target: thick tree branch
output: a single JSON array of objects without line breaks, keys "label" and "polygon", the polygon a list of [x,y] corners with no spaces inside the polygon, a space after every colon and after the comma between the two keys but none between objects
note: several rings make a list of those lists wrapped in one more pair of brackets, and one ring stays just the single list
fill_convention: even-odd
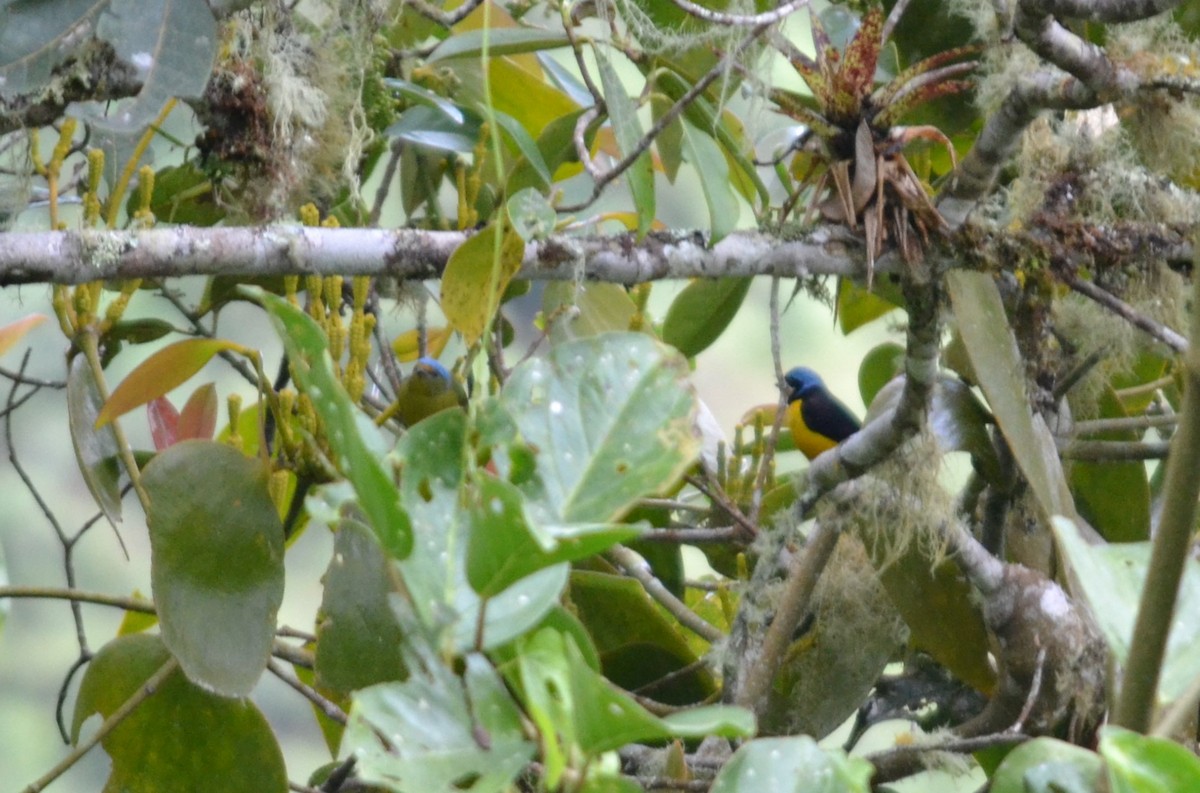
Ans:
[{"label": "thick tree branch", "polygon": [[[280,225],[268,227],[162,228],[140,231],[85,231],[0,234],[0,286],[24,283],[78,284],[97,280],[179,277],[189,275],[262,276],[296,274],[389,276],[404,279],[438,279],[450,255],[468,237],[466,233],[413,230],[334,229]],[[702,234],[691,232],[654,233],[639,242],[631,235],[577,237],[558,235],[527,245],[520,277],[541,280],[573,280],[585,271],[588,278],[627,284],[669,278],[763,275],[798,277],[821,274],[855,276],[863,273],[861,242],[842,227],[821,227],[790,240],[765,232],[738,232],[709,248]],[[885,272],[899,264],[894,254],[876,262],[876,272]]]}]

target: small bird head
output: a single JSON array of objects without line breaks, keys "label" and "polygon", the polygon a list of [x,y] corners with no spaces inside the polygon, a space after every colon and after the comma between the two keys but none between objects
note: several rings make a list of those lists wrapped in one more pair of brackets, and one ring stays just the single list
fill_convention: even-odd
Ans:
[{"label": "small bird head", "polygon": [[449,372],[438,360],[428,357],[421,357],[414,365],[412,371],[412,375],[423,379],[444,381],[448,384],[452,380]]},{"label": "small bird head", "polygon": [[823,380],[813,370],[806,367],[795,367],[785,374],[785,382],[790,389],[788,403],[804,399],[824,388]]}]

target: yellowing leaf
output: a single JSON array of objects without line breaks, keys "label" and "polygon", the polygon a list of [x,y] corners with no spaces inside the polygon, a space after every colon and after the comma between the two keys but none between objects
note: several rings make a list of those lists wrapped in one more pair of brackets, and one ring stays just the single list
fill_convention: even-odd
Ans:
[{"label": "yellowing leaf", "polygon": [[[401,363],[410,363],[415,361],[421,356],[419,346],[419,331],[415,328],[398,335],[392,342],[392,349]],[[452,328],[443,326],[426,330],[427,357],[440,358],[453,332]]]},{"label": "yellowing leaf", "polygon": [[0,355],[6,352],[13,346],[30,330],[45,320],[47,316],[40,314],[33,314],[27,317],[20,319],[0,328]]},{"label": "yellowing leaf", "polygon": [[450,257],[444,275],[441,290],[442,309],[448,321],[461,334],[469,346],[480,339],[491,320],[500,297],[508,283],[520,268],[524,253],[524,241],[510,229],[505,231],[499,245],[499,258],[496,257],[496,240],[497,226],[493,223],[460,245]]},{"label": "yellowing leaf", "polygon": [[110,396],[94,422],[97,428],[141,405],[166,394],[198,372],[215,355],[224,350],[244,351],[242,346],[230,341],[218,339],[196,338],[177,342],[157,351],[131,372]]}]

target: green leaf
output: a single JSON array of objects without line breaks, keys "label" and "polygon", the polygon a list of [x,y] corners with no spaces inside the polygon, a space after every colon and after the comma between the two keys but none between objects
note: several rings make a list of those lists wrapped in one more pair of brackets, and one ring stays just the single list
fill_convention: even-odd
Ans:
[{"label": "green leaf", "polygon": [[533,168],[538,177],[543,189],[549,189],[552,181],[552,175],[547,164],[544,160],[536,142],[524,126],[516,119],[506,113],[494,110],[493,114],[505,138],[511,142],[519,152],[523,161]]},{"label": "green leaf", "polygon": [[1055,515],[1075,516],[1075,509],[1053,438],[1042,417],[1033,415],[1025,389],[1024,368],[995,283],[990,274],[956,270],[946,275],[955,318],[975,375],[1018,465],[1046,518]]},{"label": "green leaf", "polygon": [[[149,208],[159,222],[206,227],[214,226],[225,217],[226,211],[216,200],[210,175],[197,166],[195,162],[189,161],[182,164],[161,169],[155,173],[154,191]],[[131,217],[143,205],[137,191],[132,191],[126,203],[126,213]]]},{"label": "green leaf", "polygon": [[403,682],[382,684],[357,692],[343,741],[344,749],[357,757],[356,775],[368,784],[381,785],[397,793],[453,793],[467,789],[473,793],[498,793],[510,789],[510,784],[534,755],[534,745],[525,739],[520,713],[498,676],[483,656],[473,652],[465,658],[466,670],[461,680],[439,663]]},{"label": "green leaf", "polygon": [[1080,747],[1052,738],[1041,737],[1018,746],[1009,753],[993,775],[990,788],[992,793],[1092,793],[1096,788],[1102,768],[1101,760],[1096,754]]},{"label": "green leaf", "polygon": [[334,692],[345,693],[386,681],[401,679],[407,675],[401,655],[402,633],[394,612],[389,604],[389,596],[396,591],[386,558],[375,537],[365,525],[351,518],[345,518],[338,525],[334,540],[333,556],[324,578],[324,592],[317,622],[317,643],[315,655],[315,669],[321,686]]},{"label": "green leaf", "polygon": [[135,344],[145,343],[159,339],[176,330],[172,324],[163,320],[155,318],[136,318],[128,320],[122,320],[112,325],[105,335],[106,342],[129,342]]},{"label": "green leaf", "polygon": [[[686,640],[678,623],[652,601],[639,583],[625,576],[582,570],[572,572],[569,598],[581,622],[586,626],[600,656],[605,676],[626,690],[636,690],[653,683],[654,699],[672,704],[687,705],[702,701],[717,690],[716,680],[706,668],[698,668],[693,672],[678,674],[695,664],[699,657]],[[674,674],[668,682],[663,679]]]},{"label": "green leaf", "polygon": [[[598,47],[593,49],[603,89],[609,117],[619,150],[624,157],[636,149],[643,136],[642,126],[637,116],[637,108],[614,69]],[[638,238],[642,237],[649,231],[656,216],[656,199],[652,161],[648,150],[642,152],[625,172],[638,219]]]},{"label": "green leaf", "polygon": [[676,481],[700,451],[692,420],[697,409],[694,393],[687,387],[688,367],[682,357],[643,334],[616,333],[560,344],[544,359],[529,359],[514,369],[501,394],[501,403],[513,419],[522,437],[537,455],[537,477],[523,485],[531,520],[547,524],[606,523],[617,519],[642,496],[659,491]]},{"label": "green leaf", "polygon": [[585,558],[601,551],[616,543],[638,536],[642,531],[640,527],[620,524],[573,524],[562,526],[532,525],[526,521],[520,491],[509,482],[489,476],[482,476],[474,487],[469,507],[471,526],[466,562],[468,581],[482,597],[492,597],[527,575],[555,564]]},{"label": "green leaf", "polygon": [[101,410],[101,399],[91,369],[83,355],[77,355],[71,360],[67,384],[67,409],[72,442],[79,469],[90,492],[110,523],[114,526],[121,522],[120,469],[118,462],[118,446],[112,426],[97,426],[97,417]]},{"label": "green leaf", "polygon": [[0,96],[11,96],[43,84],[50,78],[52,69],[75,51],[78,44],[71,37],[75,31],[92,27],[109,4],[104,0],[62,0],[53,4],[32,2],[10,2],[5,4],[5,25],[0,27]]},{"label": "green leaf", "polygon": [[557,345],[569,340],[597,335],[609,331],[628,331],[637,309],[625,288],[619,284],[585,282],[578,285],[562,280],[546,284],[543,293],[543,313],[551,323],[549,329],[552,342]]},{"label": "green leaf", "polygon": [[905,353],[903,346],[893,342],[885,342],[871,349],[864,357],[859,367],[858,376],[859,391],[864,404],[870,407],[881,390],[898,375],[903,373]]},{"label": "green leaf", "polygon": [[1099,754],[1104,758],[1109,788],[1113,793],[1173,793],[1200,789],[1200,760],[1189,750],[1171,740],[1141,735],[1115,726],[1108,726],[1101,729]]},{"label": "green leaf", "polygon": [[873,292],[859,286],[847,278],[842,278],[838,280],[837,297],[837,314],[839,326],[843,334],[847,334],[897,309],[896,305]]},{"label": "green leaf", "polygon": [[382,83],[408,100],[434,109],[438,111],[454,124],[460,125],[465,121],[462,109],[445,97],[409,81],[397,78],[383,78]]},{"label": "green leaf", "polygon": [[463,121],[455,121],[438,110],[425,105],[417,105],[405,111],[396,122],[389,126],[383,133],[386,137],[405,141],[414,145],[431,149],[467,154],[473,152],[479,139],[480,121],[474,114],[468,114]]},{"label": "green leaf", "polygon": [[270,469],[260,460],[248,458],[227,445],[206,441],[182,441],[161,452],[145,469],[141,479],[151,501],[147,516],[151,545],[151,580],[163,638],[191,681],[226,697],[249,694],[269,660],[284,583],[282,525],[267,490]]},{"label": "green leaf", "polygon": [[333,370],[325,336],[315,321],[301,310],[279,297],[259,290],[253,293],[267,310],[285,347],[297,384],[310,398],[323,424],[327,440],[337,456],[336,462],[353,486],[359,502],[382,546],[397,559],[408,556],[412,548],[412,532],[408,518],[401,506],[397,489],[380,461],[385,445],[374,423],[356,408]]},{"label": "green leaf", "polygon": [[716,735],[733,738],[750,736],[754,730],[753,716],[741,708],[722,706],[697,708],[669,719],[659,719],[619,691],[589,667],[571,639],[550,629],[543,629],[522,641],[516,660],[516,668],[527,711],[542,732],[547,771],[547,785],[552,788],[563,766],[558,740],[592,757],[634,742]]},{"label": "green leaf", "polygon": [[511,279],[521,267],[525,244],[521,237],[505,224],[498,250],[496,244],[497,224],[493,223],[460,244],[451,255],[445,269],[441,285],[441,305],[448,322],[461,334],[469,346],[481,338],[500,302],[500,298]]},{"label": "green leaf", "polygon": [[483,613],[482,649],[489,649],[512,640],[539,623],[556,602],[566,583],[567,564],[556,564],[528,575],[484,603],[468,582],[466,559],[471,518],[463,488],[462,463],[466,432],[466,415],[461,411],[442,411],[415,425],[401,439],[394,453],[402,465],[401,490],[411,518],[415,542],[412,555],[400,563],[402,575],[422,624],[435,634],[446,634],[445,642],[460,652],[475,649],[481,609]]},{"label": "green leaf", "polygon": [[506,210],[514,231],[527,243],[546,238],[555,228],[557,221],[557,214],[547,198],[539,191],[530,187],[518,191],[509,198],[506,204]]},{"label": "green leaf", "polygon": [[743,303],[752,282],[750,276],[737,278],[697,279],[688,284],[673,301],[668,311],[662,327],[662,340],[680,351],[685,357],[692,358],[713,344],[735,318]]},{"label": "green leaf", "polygon": [[[202,780],[221,779],[220,788],[231,793],[283,793],[288,787],[283,757],[270,725],[251,700],[221,698],[196,686],[176,671],[102,739],[102,746],[112,760],[112,768],[104,788],[105,793],[150,793],[195,790]],[[72,726],[72,741],[77,744],[84,724],[94,713],[107,719],[147,681],[171,656],[157,635],[139,634],[117,638],[104,646],[88,666],[80,686]]]},{"label": "green leaf", "polygon": [[[1097,546],[1089,545],[1072,522],[1063,518],[1055,518],[1053,527],[1060,551],[1067,560],[1115,657],[1118,664],[1123,665],[1129,654],[1129,647],[1150,556],[1150,542],[1121,543]],[[1193,682],[1200,667],[1200,563],[1189,558],[1182,577],[1158,693],[1160,701],[1169,703],[1181,697]]]},{"label": "green leaf", "polygon": [[428,57],[427,62],[431,63],[456,58],[479,58],[483,55],[484,38],[486,34],[489,57],[495,58],[500,56],[526,53],[569,46],[570,42],[563,33],[531,28],[493,28],[486,30],[470,30],[455,34],[441,43]]},{"label": "green leaf", "polygon": [[139,132],[152,122],[168,100],[174,98],[199,99],[206,88],[221,37],[213,13],[206,4],[165,0],[111,0],[98,22],[95,35],[110,42],[122,60],[139,64],[141,89],[134,100],[121,103],[113,113],[108,102],[72,103],[67,112],[87,122],[92,129],[123,135]]},{"label": "green leaf", "polygon": [[[1086,520],[1109,542],[1128,542],[1148,539],[1151,519],[1150,487],[1145,464],[1141,461],[1092,463],[1085,461],[1075,461],[1070,468],[1070,483],[1081,516]],[[1098,418],[1123,418],[1129,416],[1112,389],[1107,387],[1100,398]],[[1118,430],[1090,436],[1088,440],[1129,441],[1137,440],[1137,433]]]},{"label": "green leaf", "polygon": [[721,770],[710,789],[712,793],[740,793],[757,790],[779,793],[810,793],[815,790],[824,793],[868,793],[873,769],[868,762],[860,758],[849,758],[840,750],[823,750],[810,736],[781,738],[762,738],[744,744]]},{"label": "green leaf", "polygon": [[684,121],[682,141],[685,155],[697,172],[710,216],[709,243],[716,244],[736,227],[741,209],[732,189],[730,173],[726,158],[710,134],[702,131]]},{"label": "green leaf", "polygon": [[[583,110],[573,110],[565,115],[554,119],[545,125],[536,141],[541,160],[551,175],[551,181],[569,178],[582,170],[577,157],[574,142],[575,125]],[[525,188],[535,188],[543,191],[543,179],[539,167],[522,157],[513,167],[508,176],[507,191],[514,194]],[[590,145],[592,138],[589,133],[584,141]]]},{"label": "green leaf", "polygon": [[141,405],[166,394],[192,377],[220,352],[228,350],[244,352],[245,348],[234,342],[220,339],[194,338],[176,342],[156,351],[132,371],[111,394],[95,421],[95,426],[100,427]]}]

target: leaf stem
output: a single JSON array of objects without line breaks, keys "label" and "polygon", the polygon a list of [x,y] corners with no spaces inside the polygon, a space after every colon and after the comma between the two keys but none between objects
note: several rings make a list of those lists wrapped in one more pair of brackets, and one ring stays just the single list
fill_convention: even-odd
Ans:
[{"label": "leaf stem", "polygon": [[[1150,562],[1131,642],[1129,656],[1112,719],[1113,724],[1141,732],[1148,730],[1155,704],[1169,630],[1184,566],[1190,557],[1188,550],[1197,515],[1197,499],[1200,494],[1200,351],[1193,342],[1183,358],[1184,398],[1178,427],[1167,463],[1162,516],[1152,547]],[[1192,340],[1200,339],[1200,278],[1194,277],[1191,325]]]}]

